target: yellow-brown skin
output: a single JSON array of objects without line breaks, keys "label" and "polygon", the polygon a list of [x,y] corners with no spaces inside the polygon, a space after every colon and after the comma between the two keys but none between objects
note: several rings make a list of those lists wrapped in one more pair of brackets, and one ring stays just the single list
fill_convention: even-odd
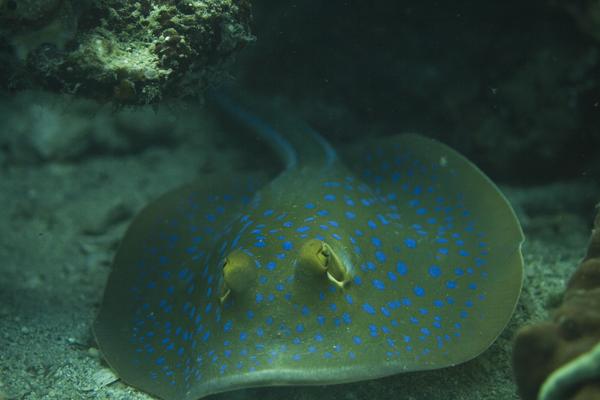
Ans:
[{"label": "yellow-brown skin", "polygon": [[245,253],[239,249],[234,251],[224,260],[223,269],[223,283],[222,294],[220,298],[222,303],[227,299],[231,292],[240,294],[253,286],[256,280],[256,268],[251,258]]}]

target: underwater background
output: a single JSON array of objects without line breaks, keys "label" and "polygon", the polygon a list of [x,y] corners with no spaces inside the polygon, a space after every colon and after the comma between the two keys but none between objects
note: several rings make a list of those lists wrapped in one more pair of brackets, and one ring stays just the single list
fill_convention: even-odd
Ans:
[{"label": "underwater background", "polygon": [[[596,203],[600,200],[600,4],[596,1],[375,1],[223,1],[223,7],[207,8],[206,21],[226,15],[233,21],[230,35],[194,35],[199,41],[220,38],[207,55],[181,43],[160,47],[161,66],[140,65],[141,77],[114,60],[136,64],[135,46],[113,45],[108,31],[135,25],[131,20],[111,25],[122,12],[134,18],[139,9],[180,2],[87,1],[69,8],[67,1],[0,0],[0,269],[0,399],[147,399],[151,397],[117,380],[100,355],[91,331],[118,243],[135,214],[154,197],[192,180],[242,173],[274,176],[281,168],[276,156],[258,139],[222,126],[202,100],[204,88],[233,83],[248,93],[285,99],[290,111],[307,121],[337,148],[342,150],[369,138],[409,132],[435,138],[464,154],[500,186],[517,212],[527,239],[523,247],[525,279],[520,300],[510,323],[493,345],[479,357],[455,367],[332,386],[268,387],[224,393],[210,398],[260,399],[519,399],[511,364],[513,335],[521,325],[543,320],[559,301],[566,281],[584,255]],[[166,28],[156,36],[169,45],[176,34]],[[93,18],[109,21],[100,31]],[[183,61],[171,61],[173,50]],[[88,38],[92,50],[84,51]],[[169,69],[177,73],[161,77]],[[101,69],[96,63],[110,61]]]}]

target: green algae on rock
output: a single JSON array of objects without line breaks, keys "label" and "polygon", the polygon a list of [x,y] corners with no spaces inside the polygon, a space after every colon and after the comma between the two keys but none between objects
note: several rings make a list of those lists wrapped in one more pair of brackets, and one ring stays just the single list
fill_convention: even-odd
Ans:
[{"label": "green algae on rock", "polygon": [[18,85],[38,86],[55,91],[64,92],[122,104],[151,104],[170,97],[178,98],[196,94],[221,75],[221,69],[235,52],[253,39],[249,27],[251,16],[249,0],[195,0],[166,2],[157,0],[128,1],[116,0],[91,0],[84,3],[72,0],[45,2],[29,0],[25,2],[5,2],[0,9],[1,36],[5,36],[23,61],[20,70],[14,73],[23,79]]}]

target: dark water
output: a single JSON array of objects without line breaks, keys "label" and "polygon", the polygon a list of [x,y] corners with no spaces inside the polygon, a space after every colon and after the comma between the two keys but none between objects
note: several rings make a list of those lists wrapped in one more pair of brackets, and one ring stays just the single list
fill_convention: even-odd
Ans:
[{"label": "dark water", "polygon": [[240,58],[238,66],[243,82],[254,90],[286,94],[305,106],[304,113],[330,137],[341,140],[370,134],[374,129],[386,133],[413,131],[436,137],[464,152],[493,177],[520,183],[545,182],[557,179],[587,176],[598,172],[596,155],[600,136],[598,125],[598,42],[578,28],[576,21],[564,8],[547,1],[456,1],[390,1],[366,2],[344,1],[256,2],[255,29],[259,41]]}]

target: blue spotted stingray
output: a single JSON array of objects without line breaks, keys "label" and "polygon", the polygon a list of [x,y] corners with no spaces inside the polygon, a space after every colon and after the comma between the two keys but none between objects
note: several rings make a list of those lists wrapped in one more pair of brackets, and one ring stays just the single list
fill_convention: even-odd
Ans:
[{"label": "blue spotted stingray", "polygon": [[503,330],[515,307],[522,284],[521,228],[509,203],[494,184],[468,160],[439,142],[415,135],[403,135],[367,140],[340,157],[318,133],[284,113],[275,112],[257,117],[220,95],[215,100],[229,117],[259,135],[285,163],[285,169],[271,181],[230,176],[196,182],[166,194],[148,205],[133,222],[118,249],[94,330],[102,354],[125,382],[165,399],[196,399],[215,393],[246,387],[295,384],[328,384],[369,379],[404,372],[441,368],[468,361],[486,349]]}]

